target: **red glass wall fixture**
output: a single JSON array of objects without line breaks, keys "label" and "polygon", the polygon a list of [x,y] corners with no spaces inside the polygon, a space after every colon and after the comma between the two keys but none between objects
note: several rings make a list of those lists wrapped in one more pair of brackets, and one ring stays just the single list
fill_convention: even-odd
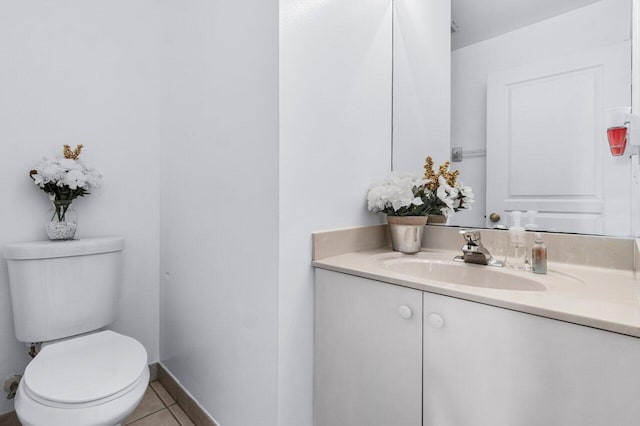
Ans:
[{"label": "red glass wall fixture", "polygon": [[628,130],[626,126],[617,126],[615,127],[610,127],[607,129],[607,133],[611,154],[614,156],[619,156],[623,155],[626,147],[627,141],[627,130]]}]

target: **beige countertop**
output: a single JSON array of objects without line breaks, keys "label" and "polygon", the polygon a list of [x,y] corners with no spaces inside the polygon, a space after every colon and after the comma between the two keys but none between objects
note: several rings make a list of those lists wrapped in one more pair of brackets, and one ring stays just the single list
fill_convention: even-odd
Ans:
[{"label": "beige countertop", "polygon": [[518,311],[633,336],[640,337],[640,282],[634,278],[634,271],[629,269],[619,269],[573,264],[549,262],[547,275],[541,275],[526,271],[516,271],[507,267],[499,268],[499,273],[515,279],[519,277],[534,281],[540,287],[536,291],[457,284],[427,278],[427,274],[423,275],[396,270],[389,266],[394,263],[410,261],[439,263],[455,267],[472,277],[484,274],[484,268],[495,268],[486,266],[457,263],[453,266],[452,257],[461,253],[446,250],[426,249],[415,255],[405,255],[392,251],[388,248],[374,248],[335,255],[312,261],[315,267],[358,276],[388,283]]}]

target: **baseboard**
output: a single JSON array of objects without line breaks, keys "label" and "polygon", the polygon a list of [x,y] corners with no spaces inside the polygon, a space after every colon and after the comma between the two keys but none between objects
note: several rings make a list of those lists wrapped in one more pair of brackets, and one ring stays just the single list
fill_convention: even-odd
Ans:
[{"label": "baseboard", "polygon": [[159,363],[157,362],[149,365],[150,378],[149,380],[150,382],[157,381],[158,379],[158,375]]},{"label": "baseboard", "polygon": [[157,375],[157,379],[164,388],[193,422],[197,426],[220,426],[198,403],[184,388],[174,376],[160,363],[158,363]]}]

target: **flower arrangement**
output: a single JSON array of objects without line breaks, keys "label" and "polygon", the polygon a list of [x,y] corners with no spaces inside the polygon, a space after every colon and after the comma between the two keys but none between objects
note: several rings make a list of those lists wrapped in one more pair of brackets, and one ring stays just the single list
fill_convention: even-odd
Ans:
[{"label": "flower arrangement", "polygon": [[35,185],[48,194],[53,206],[53,212],[47,226],[47,230],[50,239],[66,239],[73,238],[76,225],[75,221],[67,220],[69,209],[73,200],[88,195],[89,191],[100,187],[101,175],[94,169],[87,166],[78,158],[84,145],[78,145],[73,151],[68,144],[63,146],[63,157],[50,158],[44,157],[34,169],[30,170],[29,175]]},{"label": "flower arrangement", "polygon": [[440,165],[437,174],[433,168],[433,159],[428,155],[425,160],[424,173],[424,177],[429,180],[427,187],[428,192],[435,195],[431,199],[429,215],[443,215],[447,217],[460,210],[470,208],[469,204],[474,202],[474,195],[471,187],[463,185],[461,181],[458,180],[459,170],[451,171],[448,170],[450,162],[446,161]]},{"label": "flower arrangement", "polygon": [[375,212],[382,212],[390,216],[416,216],[443,215],[447,217],[462,209],[468,208],[469,203],[473,202],[473,193],[470,187],[463,185],[458,179],[459,171],[449,171],[449,160],[440,165],[437,174],[433,168],[433,159],[429,156],[425,159],[424,174],[418,174],[402,172],[392,172],[384,181],[370,189],[367,196],[369,210]]},{"label": "flower arrangement", "polygon": [[88,167],[78,158],[84,145],[78,145],[75,150],[71,150],[69,145],[64,145],[63,153],[64,157],[58,157],[54,159],[45,157],[36,167],[29,172],[29,175],[36,185],[49,195],[51,200],[63,200],[72,201],[78,197],[82,197],[89,194],[89,189],[96,189],[100,187],[101,175],[94,169]]},{"label": "flower arrangement", "polygon": [[425,191],[429,181],[421,175],[404,172],[392,172],[384,181],[370,188],[367,197],[369,210],[375,212],[383,212],[390,216],[424,216],[428,215],[428,197]]}]

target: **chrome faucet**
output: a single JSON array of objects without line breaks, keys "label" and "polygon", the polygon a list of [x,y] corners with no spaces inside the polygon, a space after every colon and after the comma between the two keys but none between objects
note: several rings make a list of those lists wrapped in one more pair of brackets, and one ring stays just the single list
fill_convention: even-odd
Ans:
[{"label": "chrome faucet", "polygon": [[454,257],[454,260],[469,263],[501,267],[504,266],[504,262],[494,259],[486,247],[482,244],[480,231],[476,230],[464,230],[459,232],[463,236],[465,243],[462,248],[463,255]]}]

